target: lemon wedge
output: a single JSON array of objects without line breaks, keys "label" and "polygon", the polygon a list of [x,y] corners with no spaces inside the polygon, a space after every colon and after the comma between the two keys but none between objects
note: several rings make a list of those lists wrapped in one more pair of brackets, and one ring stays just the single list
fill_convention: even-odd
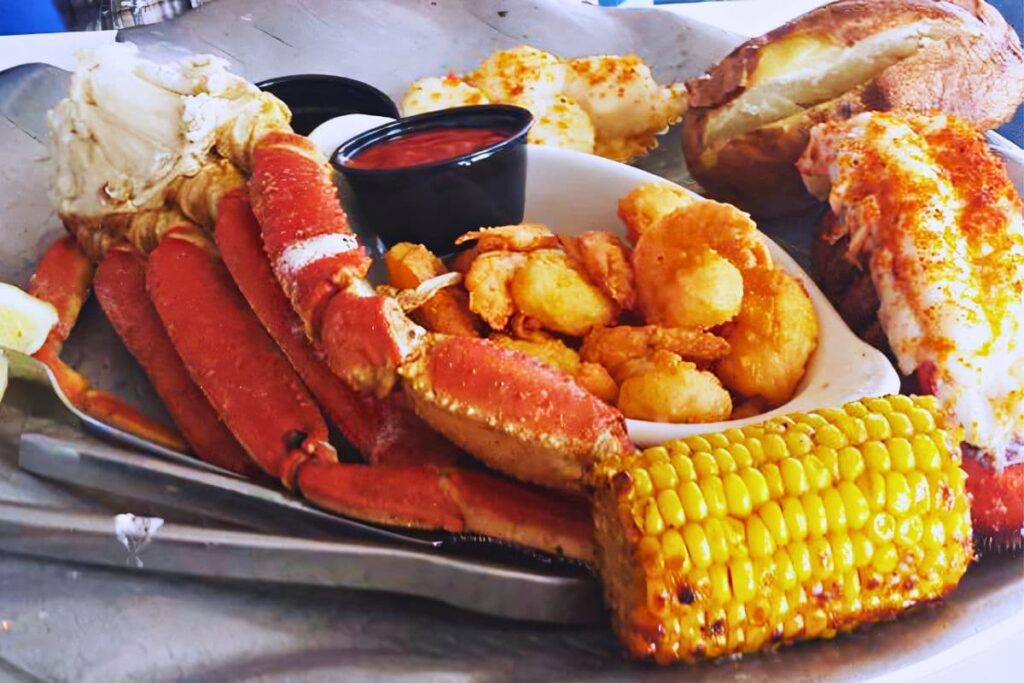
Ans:
[{"label": "lemon wedge", "polygon": [[30,355],[38,351],[45,341],[50,331],[58,323],[58,314],[53,305],[34,297],[15,286],[0,282],[0,346]]},{"label": "lemon wedge", "polygon": [[8,363],[4,351],[0,348],[0,401],[2,401],[8,382]]}]

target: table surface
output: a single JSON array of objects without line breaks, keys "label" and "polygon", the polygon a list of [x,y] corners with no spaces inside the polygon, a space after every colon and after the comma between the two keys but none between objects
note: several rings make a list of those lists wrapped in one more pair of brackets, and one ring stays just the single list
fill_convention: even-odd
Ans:
[{"label": "table surface", "polygon": [[[1024,591],[1004,589],[1024,568],[1019,557],[976,567],[947,605],[862,634],[740,662],[662,671],[626,664],[608,627],[547,627],[486,618],[418,599],[390,595],[157,577],[0,555],[0,680],[110,681],[115,680],[373,680],[384,677],[408,680],[526,679],[583,680],[634,677],[695,680],[759,680],[784,676],[794,680],[926,679],[931,680],[1007,680],[1024,632],[1022,620],[1005,617],[1024,610]],[[49,420],[47,407],[23,391],[0,406],[0,498],[87,509],[91,503],[76,492],[32,478],[16,469],[17,434]],[[66,64],[69,42],[107,40],[107,35],[38,38],[17,43],[0,39],[0,61],[45,54],[48,61]],[[3,222],[12,206],[46,178],[37,164],[3,171],[4,192],[0,198],[0,235],[12,229],[37,230],[38,226],[12,226]],[[878,642],[922,652],[947,651],[912,669],[893,672],[877,659]],[[38,144],[11,133],[11,123],[0,120],[0,135],[8,158],[26,160],[39,153]],[[975,624],[982,637],[964,629],[956,617],[979,603],[988,606],[994,629],[983,618]],[[779,3],[763,0],[772,17],[741,12],[745,23],[740,32],[765,30],[757,22],[777,22]],[[155,27],[151,33],[134,35],[141,42],[179,39],[172,27]],[[1,269],[22,279],[31,259]],[[214,27],[181,39],[213,42]],[[714,24],[730,28],[717,8]],[[388,74],[395,84],[408,81],[404,74]],[[753,7],[751,1],[727,4]]]}]

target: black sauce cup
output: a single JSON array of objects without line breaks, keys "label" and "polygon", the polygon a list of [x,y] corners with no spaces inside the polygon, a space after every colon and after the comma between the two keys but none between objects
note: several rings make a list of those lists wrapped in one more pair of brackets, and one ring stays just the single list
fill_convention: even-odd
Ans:
[{"label": "black sauce cup", "polygon": [[[341,145],[332,155],[331,163],[342,178],[349,200],[346,207],[356,227],[376,234],[388,246],[403,241],[420,243],[441,256],[457,250],[453,240],[467,231],[481,227],[514,224],[522,221],[524,212],[526,173],[526,134],[534,119],[527,109],[508,105],[477,105],[450,109],[414,116],[383,125],[360,134]],[[508,131],[507,138],[470,153],[419,165],[390,168],[368,168],[346,165],[344,161],[357,158],[360,152],[376,144],[417,131],[436,130],[443,128],[487,128]]]},{"label": "black sauce cup", "polygon": [[268,79],[257,83],[257,87],[274,95],[283,101],[292,112],[292,128],[299,134],[308,135],[320,124],[334,117],[354,113],[398,118],[399,113],[396,105],[387,95],[371,85],[354,79],[334,75],[300,74]]}]

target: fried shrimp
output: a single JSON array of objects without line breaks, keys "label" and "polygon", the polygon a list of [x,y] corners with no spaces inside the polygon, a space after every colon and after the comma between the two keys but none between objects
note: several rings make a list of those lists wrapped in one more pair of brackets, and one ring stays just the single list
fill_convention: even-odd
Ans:
[{"label": "fried shrimp", "polygon": [[545,249],[527,253],[525,263],[516,270],[511,283],[511,294],[516,309],[525,315],[538,321],[546,328],[552,331],[573,336],[582,336],[595,327],[605,325],[614,320],[618,312],[613,301],[576,269],[563,251],[554,249]]},{"label": "fried shrimp", "polygon": [[495,251],[480,254],[473,261],[465,275],[464,284],[469,293],[469,308],[495,330],[504,329],[515,311],[515,306],[509,289],[518,268],[526,262],[527,258],[523,253]]},{"label": "fried shrimp", "polygon": [[627,240],[635,245],[640,236],[663,218],[680,208],[698,200],[681,187],[666,183],[646,183],[635,188],[618,201],[618,216],[625,226]]},{"label": "fried shrimp", "polygon": [[465,233],[455,240],[455,245],[461,245],[476,240],[475,248],[478,252],[502,251],[525,252],[545,248],[551,248],[559,246],[558,237],[546,226],[541,224],[526,223],[522,224],[483,228]]},{"label": "fried shrimp", "polygon": [[616,235],[602,231],[588,231],[576,236],[559,235],[559,239],[568,254],[579,263],[590,279],[594,282],[623,310],[632,310],[636,303],[635,281],[630,258],[630,251]]},{"label": "fried shrimp", "polygon": [[631,418],[662,422],[713,422],[728,419],[732,410],[731,397],[714,374],[698,369],[695,364],[682,360],[679,356],[668,351],[660,350],[648,358],[633,359],[625,363],[621,371],[624,376],[619,389],[618,406],[624,415]]},{"label": "fried shrimp", "polygon": [[665,220],[642,235],[633,254],[633,260],[639,308],[648,322],[669,327],[709,328],[729,321],[739,312],[744,291],[742,274],[729,260],[701,243],[694,243],[687,234]]},{"label": "fried shrimp", "polygon": [[729,351],[729,345],[723,338],[701,330],[681,328],[666,328],[654,325],[640,326],[620,326],[596,328],[586,336],[580,351],[581,358],[585,361],[597,363],[609,369],[614,376],[627,361],[649,357],[658,351],[669,351],[689,361],[706,362],[717,360],[726,356]]},{"label": "fried shrimp", "polygon": [[709,247],[731,262],[738,270],[745,271],[754,268],[770,268],[773,262],[767,245],[750,216],[734,206],[710,200],[703,200],[686,204],[662,219],[661,223],[666,231],[681,233],[680,240]]},{"label": "fried shrimp", "polygon": [[[446,287],[433,294],[431,298],[410,314],[412,318],[432,331],[461,336],[480,336],[481,323],[469,310],[467,291],[459,287]],[[391,285],[402,290],[413,290],[429,280],[449,272],[439,258],[422,245],[403,242],[395,245],[385,253],[384,260]]]},{"label": "fried shrimp", "polygon": [[803,375],[808,361],[817,344],[818,324],[810,298],[796,279],[778,269],[756,269],[746,273],[747,286],[741,311],[725,334],[732,351],[717,364],[717,374],[728,388],[746,397],[759,397],[776,407],[791,397]]}]

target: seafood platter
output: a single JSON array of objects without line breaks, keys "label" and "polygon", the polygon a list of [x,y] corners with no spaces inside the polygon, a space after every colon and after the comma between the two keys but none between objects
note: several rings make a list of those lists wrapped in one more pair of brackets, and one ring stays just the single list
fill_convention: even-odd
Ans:
[{"label": "seafood platter", "polygon": [[[987,3],[921,0],[838,0],[739,46],[703,75],[684,83],[659,84],[637,55],[564,57],[525,44],[485,56],[474,70],[412,78],[399,104],[310,118],[290,79],[254,85],[208,54],[158,62],[123,42],[83,51],[66,96],[47,114],[50,198],[66,233],[46,249],[27,282],[0,285],[0,393],[10,375],[48,380],[89,426],[153,459],[225,478],[320,518],[337,519],[395,546],[434,539],[439,557],[456,546],[459,565],[507,563],[597,584],[625,656],[667,665],[736,656],[834,636],[943,602],[978,565],[1020,552],[1024,517],[1024,223],[1020,193],[984,133],[1011,118],[1024,101],[1024,53],[1014,31]],[[167,412],[159,418],[95,383],[61,357],[83,305],[92,296]],[[685,188],[635,166],[674,128],[694,184]],[[761,228],[796,214],[814,246],[807,271]]]}]

